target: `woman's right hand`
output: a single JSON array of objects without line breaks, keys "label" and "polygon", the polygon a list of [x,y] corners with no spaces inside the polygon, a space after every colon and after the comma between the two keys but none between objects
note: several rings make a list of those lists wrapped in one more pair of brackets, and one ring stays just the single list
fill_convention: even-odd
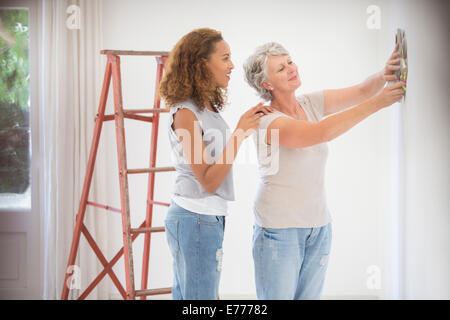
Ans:
[{"label": "woman's right hand", "polygon": [[260,118],[265,115],[273,112],[273,108],[269,106],[264,106],[262,101],[259,104],[251,108],[242,115],[235,129],[241,131],[240,134],[243,134],[243,138],[247,138],[249,136],[258,128],[259,124]]},{"label": "woman's right hand", "polygon": [[405,92],[405,90],[401,87],[406,85],[406,83],[402,81],[400,81],[396,83],[391,85],[386,86],[379,94],[377,94],[374,98],[377,104],[380,108],[384,108],[389,106],[396,102],[397,102],[404,96]]}]

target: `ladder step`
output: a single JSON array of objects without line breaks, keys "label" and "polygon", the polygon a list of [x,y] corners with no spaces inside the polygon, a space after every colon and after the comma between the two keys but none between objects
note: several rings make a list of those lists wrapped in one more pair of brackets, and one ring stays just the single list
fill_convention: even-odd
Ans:
[{"label": "ladder step", "polygon": [[157,167],[159,168],[154,167],[156,168],[152,168],[134,169],[129,169],[125,172],[129,174],[143,173],[162,172],[176,171],[174,167]]},{"label": "ladder step", "polygon": [[132,233],[138,233],[155,232],[163,232],[165,231],[165,227],[148,227],[146,228],[133,228],[129,231]]},{"label": "ladder step", "polygon": [[139,51],[121,50],[101,50],[100,52],[101,54],[112,55],[135,55],[154,56],[168,56],[170,52],[164,51]]},{"label": "ladder step", "polygon": [[136,296],[143,296],[154,295],[165,294],[169,294],[172,292],[172,288],[161,288],[157,289],[153,289],[141,290],[136,290],[135,293]]},{"label": "ladder step", "polygon": [[124,113],[132,114],[145,113],[168,113],[169,111],[168,109],[164,108],[152,108],[150,109],[123,109]]}]

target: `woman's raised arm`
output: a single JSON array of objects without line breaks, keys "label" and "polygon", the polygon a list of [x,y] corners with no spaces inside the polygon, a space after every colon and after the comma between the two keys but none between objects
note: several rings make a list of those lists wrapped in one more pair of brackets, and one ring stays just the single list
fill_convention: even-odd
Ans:
[{"label": "woman's raised arm", "polygon": [[376,96],[366,101],[359,105],[344,111],[328,117],[317,123],[313,123],[282,117],[276,119],[268,126],[267,131],[266,140],[267,144],[278,143],[271,141],[270,130],[279,130],[278,139],[279,137],[278,145],[289,148],[300,148],[330,141],[341,135],[372,114],[383,108],[391,105],[401,99],[405,92],[402,88],[403,82],[396,82],[398,83],[386,87]]}]

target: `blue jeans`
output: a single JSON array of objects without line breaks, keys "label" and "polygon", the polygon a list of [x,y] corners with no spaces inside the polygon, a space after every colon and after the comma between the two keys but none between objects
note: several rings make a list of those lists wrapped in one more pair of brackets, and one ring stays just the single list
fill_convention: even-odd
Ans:
[{"label": "blue jeans", "polygon": [[258,299],[285,300],[320,299],[325,277],[331,245],[332,232],[331,223],[322,227],[316,228],[295,228],[277,229],[263,228],[255,224],[253,239],[253,255],[255,271],[255,282]]},{"label": "blue jeans", "polygon": [[213,299],[217,299],[218,295],[219,283],[222,265],[222,245],[224,233],[225,221],[225,216],[219,216],[199,214],[187,210],[179,206],[172,201],[166,216],[165,224],[167,241],[173,258],[173,279],[172,298],[176,300]]}]

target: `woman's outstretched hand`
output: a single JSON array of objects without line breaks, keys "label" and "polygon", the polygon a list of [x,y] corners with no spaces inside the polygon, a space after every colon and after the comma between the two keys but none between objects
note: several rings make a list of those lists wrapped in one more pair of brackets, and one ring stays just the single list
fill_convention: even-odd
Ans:
[{"label": "woman's outstretched hand", "polygon": [[384,69],[382,72],[383,74],[383,79],[385,82],[390,81],[394,81],[399,80],[396,74],[394,73],[399,70],[400,70],[400,57],[399,59],[400,54],[398,50],[398,43],[396,43],[394,50],[392,54],[388,60]]},{"label": "woman's outstretched hand", "polygon": [[375,100],[380,108],[383,108],[391,105],[396,102],[397,102],[402,98],[405,93],[405,90],[401,87],[405,85],[405,82],[401,81],[391,85],[386,86],[381,92],[374,97]]}]

